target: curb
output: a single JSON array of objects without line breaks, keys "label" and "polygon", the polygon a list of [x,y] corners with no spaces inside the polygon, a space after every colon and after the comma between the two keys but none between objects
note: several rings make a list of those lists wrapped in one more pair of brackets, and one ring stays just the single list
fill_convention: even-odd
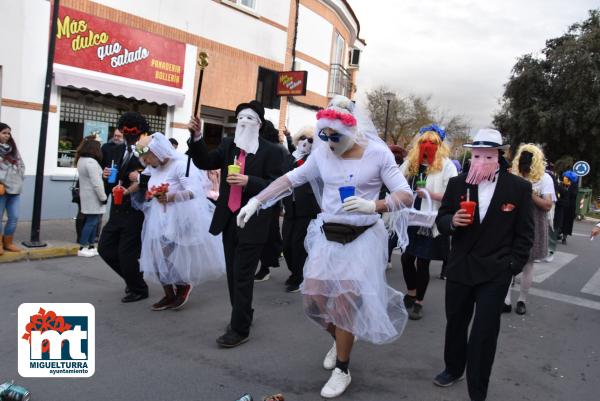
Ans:
[{"label": "curb", "polygon": [[65,244],[48,244],[48,247],[29,249],[24,249],[20,252],[6,252],[0,256],[0,264],[3,263],[18,262],[22,261],[39,260],[54,258],[73,256],[76,256],[80,245],[72,243],[67,243]]}]

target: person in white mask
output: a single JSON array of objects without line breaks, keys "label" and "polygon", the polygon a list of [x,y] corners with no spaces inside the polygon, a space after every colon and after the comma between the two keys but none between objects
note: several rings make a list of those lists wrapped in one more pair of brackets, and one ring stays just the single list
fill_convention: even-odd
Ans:
[{"label": "person in white mask", "polygon": [[259,132],[264,122],[264,109],[261,103],[254,101],[238,105],[235,114],[238,121],[234,138],[224,138],[218,148],[209,151],[202,137],[199,118],[193,117],[188,127],[194,137],[189,143],[188,154],[198,168],[205,170],[221,169],[219,194],[209,232],[214,235],[222,234],[226,265],[229,294],[232,310],[230,322],[224,334],[216,340],[221,347],[230,348],[248,341],[253,315],[252,303],[254,276],[264,245],[268,239],[269,226],[272,220],[272,209],[267,209],[251,217],[253,223],[244,229],[236,227],[236,216],[249,199],[255,196],[281,175],[282,157],[280,149],[275,145],[259,137]]},{"label": "person in white mask", "polygon": [[[353,102],[342,96],[335,96],[327,108],[318,112],[316,131],[319,139],[314,141],[311,153],[306,162],[277,180],[247,203],[238,216],[238,226],[257,225],[254,217],[257,211],[292,193],[292,189],[309,182],[323,211],[309,224],[305,242],[308,255],[304,267],[304,279],[300,288],[306,315],[331,335],[335,342],[323,361],[323,367],[333,372],[321,391],[321,397],[332,398],[341,395],[351,383],[349,367],[350,354],[355,338],[377,344],[392,342],[401,335],[407,320],[407,313],[403,303],[403,294],[387,285],[385,275],[387,260],[387,241],[388,235],[379,213],[398,210],[412,204],[413,196],[406,180],[401,173],[389,148],[379,137],[370,119],[358,117]],[[406,239],[406,227],[396,225],[403,247]],[[379,200],[379,193],[383,183],[391,192],[385,199]]]}]

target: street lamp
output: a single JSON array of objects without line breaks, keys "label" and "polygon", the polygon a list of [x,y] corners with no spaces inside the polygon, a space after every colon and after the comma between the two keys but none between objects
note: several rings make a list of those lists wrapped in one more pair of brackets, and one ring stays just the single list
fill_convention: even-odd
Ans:
[{"label": "street lamp", "polygon": [[386,110],[385,127],[384,134],[384,142],[388,143],[387,142],[388,121],[389,111],[390,102],[396,97],[395,93],[391,92],[385,92],[383,96],[386,101],[387,105]]}]

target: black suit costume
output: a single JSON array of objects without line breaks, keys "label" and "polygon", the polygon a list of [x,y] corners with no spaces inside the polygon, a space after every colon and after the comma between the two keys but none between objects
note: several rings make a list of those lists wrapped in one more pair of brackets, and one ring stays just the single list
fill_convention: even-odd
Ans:
[{"label": "black suit costume", "polygon": [[[475,208],[474,223],[466,227],[452,228],[452,218],[470,187],[471,200],[478,202],[478,186],[466,184],[466,174],[451,178],[439,209],[436,223],[441,233],[452,236],[452,246],[447,265],[446,306],[447,321],[444,358],[447,372],[457,378],[462,375],[466,365],[469,393],[472,400],[479,401],[486,399],[489,378],[495,354],[503,301],[509,286],[512,276],[520,272],[528,259],[534,236],[532,189],[530,182],[502,170],[497,175],[498,181],[484,219],[480,222],[479,207]],[[473,316],[473,323],[469,337],[468,328]]]},{"label": "black suit costume", "polygon": [[[258,215],[252,216],[250,222],[243,228],[237,227],[236,218],[239,210],[233,213],[228,206],[230,187],[226,180],[228,174],[227,166],[233,164],[235,156],[239,156],[240,150],[234,143],[232,138],[224,138],[217,149],[209,151],[203,139],[189,143],[189,154],[198,168],[206,170],[221,169],[220,193],[209,232],[215,235],[222,234],[227,270],[227,276],[230,300],[232,306],[231,327],[234,331],[243,336],[248,336],[253,313],[252,304],[254,274],[269,232],[269,227],[272,221],[272,209],[260,210]],[[276,146],[259,137],[259,146],[256,154],[246,154],[244,174],[248,176],[248,182],[242,193],[241,207],[245,205],[249,199],[255,196],[281,175],[281,152]]]}]

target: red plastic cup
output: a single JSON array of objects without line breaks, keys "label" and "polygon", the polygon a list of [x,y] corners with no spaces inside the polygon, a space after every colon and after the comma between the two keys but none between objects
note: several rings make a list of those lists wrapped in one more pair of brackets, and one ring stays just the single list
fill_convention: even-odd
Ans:
[{"label": "red plastic cup", "polygon": [[477,202],[471,201],[461,201],[460,204],[460,208],[466,210],[466,211],[470,216],[470,224],[472,224],[474,220],[475,209],[477,205]]},{"label": "red plastic cup", "polygon": [[114,188],[112,193],[113,195],[113,200],[115,205],[122,205],[124,192],[124,188],[122,186],[118,186]]}]

